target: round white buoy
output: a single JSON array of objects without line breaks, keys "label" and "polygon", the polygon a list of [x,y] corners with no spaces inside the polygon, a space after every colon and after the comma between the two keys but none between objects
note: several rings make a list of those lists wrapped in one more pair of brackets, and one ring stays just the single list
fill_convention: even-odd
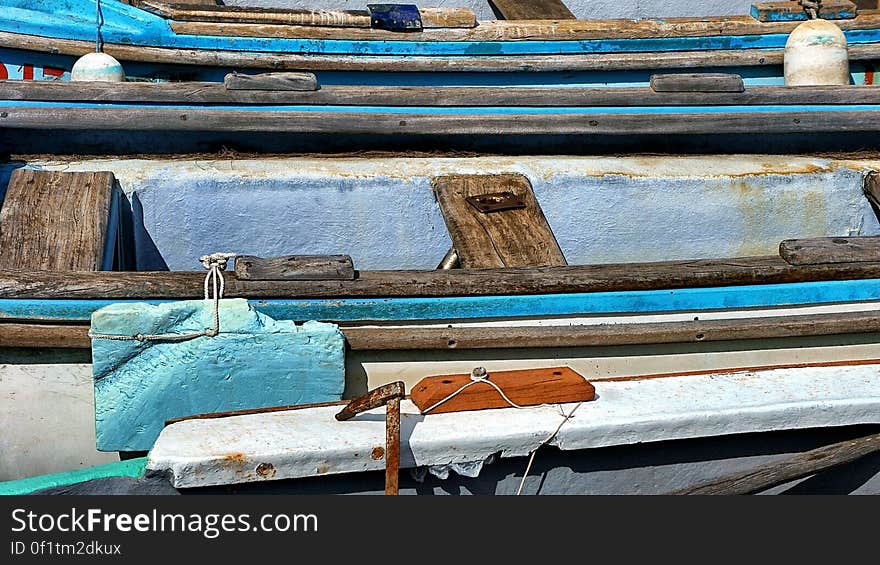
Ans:
[{"label": "round white buoy", "polygon": [[121,82],[125,80],[125,74],[122,65],[113,57],[104,53],[95,52],[86,54],[76,61],[71,72],[71,81],[80,81]]},{"label": "round white buoy", "polygon": [[815,19],[804,22],[796,27],[787,40],[784,51],[784,81],[786,86],[827,85],[846,85],[850,84],[847,44],[844,34],[837,25],[827,20]]}]

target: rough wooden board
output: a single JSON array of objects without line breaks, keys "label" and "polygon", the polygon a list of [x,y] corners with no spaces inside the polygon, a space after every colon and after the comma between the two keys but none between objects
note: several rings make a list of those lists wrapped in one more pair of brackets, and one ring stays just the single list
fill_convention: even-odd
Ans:
[{"label": "rough wooden board", "polygon": [[[784,2],[759,2],[752,5],[750,12],[751,16],[762,22],[802,20],[807,20],[808,16],[802,5],[794,1]],[[847,0],[823,0],[817,15],[822,19],[834,20],[841,19],[850,19],[856,17],[858,10],[856,4]]]},{"label": "rough wooden board", "polygon": [[[483,56],[415,56],[400,58],[377,56],[347,55],[284,54],[260,52],[242,52],[136,46],[111,43],[105,43],[103,51],[122,61],[179,64],[182,59],[194,64],[209,66],[274,70],[364,70],[390,72],[395,71],[466,72],[484,71],[489,72],[615,70],[645,70],[717,67],[780,65],[783,61],[783,49],[759,49],[634,53],[599,53],[563,55]],[[94,42],[40,37],[0,31],[0,46],[15,49],[24,49],[47,53],[80,56],[94,51]],[[850,61],[868,61],[880,58],[880,44],[851,44],[848,50]]]},{"label": "rough wooden board", "polygon": [[873,262],[880,261],[880,236],[865,236],[863,237],[843,237],[813,238],[786,240],[780,243],[779,251],[782,258],[791,265],[810,265],[834,263]]},{"label": "rough wooden board", "polygon": [[[795,21],[760,22],[749,16],[730,16],[709,19],[703,18],[671,18],[660,20],[599,20],[485,21],[473,28],[426,29],[418,34],[418,41],[470,41],[581,40],[728,36],[739,35],[789,34],[802,22]],[[233,37],[294,38],[372,40],[400,40],[400,33],[374,29],[344,28],[262,24],[221,24],[206,22],[170,22],[172,30],[181,35],[203,35]],[[835,21],[842,30],[880,29],[880,13],[863,14],[856,18]],[[649,63],[653,56],[644,55]]]},{"label": "rough wooden board", "polygon": [[95,271],[101,268],[104,260],[108,234],[111,230],[110,217],[114,196],[115,177],[111,172],[54,172],[20,169],[13,172],[0,211],[0,269],[24,269],[66,271]]},{"label": "rough wooden board", "polygon": [[735,74],[713,73],[674,73],[672,74],[653,74],[650,79],[650,89],[655,92],[725,93],[742,93],[745,89],[741,75]]},{"label": "rough wooden board", "polygon": [[869,171],[866,176],[863,187],[863,190],[867,198],[871,205],[876,217],[880,220],[880,172],[874,171]]},{"label": "rough wooden board", "polygon": [[275,73],[265,73],[253,75],[234,73],[226,74],[224,81],[224,85],[227,90],[266,91],[315,91],[319,89],[317,78],[313,73],[283,72]]},{"label": "rough wooden board", "polygon": [[575,15],[569,10],[561,0],[488,0],[498,19],[511,20],[541,20],[564,19],[576,19]]},{"label": "rough wooden board", "polygon": [[[793,266],[777,256],[704,259],[648,263],[630,263],[577,266],[407,271],[360,271],[354,281],[248,281],[226,276],[226,296],[260,299],[277,298],[402,297],[522,295],[687,288],[866,279],[880,278],[880,263],[851,263]],[[0,295],[4,298],[58,299],[138,299],[201,298],[205,272],[74,272],[0,270]]]},{"label": "rough wooden board", "polygon": [[252,256],[238,256],[235,261],[235,276],[241,280],[355,280],[355,271],[351,257],[346,255],[333,255],[311,256],[293,255],[281,257],[263,258]]},{"label": "rough wooden board", "polygon": [[[422,351],[581,347],[687,343],[790,338],[835,335],[880,333],[880,316],[870,312],[842,312],[838,313],[792,316],[779,316],[738,319],[609,324],[597,325],[441,328],[403,327],[340,327],[351,351]],[[89,347],[88,326],[78,324],[12,323],[0,321],[0,347],[83,349]]]},{"label": "rough wooden board", "polygon": [[783,460],[763,465],[753,469],[727,476],[711,482],[672,492],[667,494],[686,495],[734,495],[755,493],[842,465],[880,451],[880,434],[874,434],[864,437],[837,443],[808,451]]},{"label": "rough wooden board", "polygon": [[371,20],[369,12],[363,10],[325,10],[291,9],[227,6],[220,6],[212,3],[200,4],[192,2],[174,3],[150,0],[137,2],[140,8],[172,20],[180,21],[227,23],[277,24],[328,27],[344,27],[369,28]]},{"label": "rough wooden board", "polygon": [[[595,399],[595,388],[578,373],[568,367],[493,372],[488,375],[489,380],[499,387],[513,403],[522,406],[590,401]],[[495,388],[485,383],[478,383],[468,387],[458,394],[426,413],[432,414],[512,407]],[[412,388],[410,399],[423,413],[471,381],[471,374],[426,377],[420,381]]]},{"label": "rough wooden board", "polygon": [[656,93],[647,87],[567,87],[563,89],[550,87],[475,87],[372,86],[368,89],[354,85],[326,85],[317,90],[229,90],[222,84],[206,82],[122,83],[33,81],[9,80],[0,82],[0,100],[117,102],[245,105],[278,104],[397,106],[458,106],[489,107],[493,106],[548,107],[770,105],[837,104],[880,104],[880,86],[754,86],[743,92],[670,92]]},{"label": "rough wooden board", "polygon": [[184,108],[149,106],[139,108],[46,106],[42,107],[5,106],[0,101],[0,128],[58,131],[61,124],[69,130],[125,131],[252,132],[287,132],[299,134],[318,133],[340,135],[344,134],[444,136],[499,136],[496,142],[504,141],[515,144],[518,135],[574,135],[578,136],[704,134],[805,134],[812,138],[818,133],[880,132],[880,110],[826,110],[774,112],[727,112],[709,111],[683,114],[678,112],[643,114],[634,109],[632,113],[502,113],[419,113],[403,114],[399,112],[372,113],[355,111],[279,110],[257,111],[203,107]]},{"label": "rough wooden board", "polygon": [[465,8],[429,8],[419,8],[423,28],[472,28],[477,26],[476,16],[472,10]]},{"label": "rough wooden board", "polygon": [[[567,265],[566,261],[537,201],[527,178],[518,174],[496,175],[453,175],[436,177],[432,179],[435,194],[455,248],[459,256],[462,268],[478,268]],[[477,211],[466,201],[466,197],[509,191],[522,199],[527,207],[521,209],[484,213]]]}]

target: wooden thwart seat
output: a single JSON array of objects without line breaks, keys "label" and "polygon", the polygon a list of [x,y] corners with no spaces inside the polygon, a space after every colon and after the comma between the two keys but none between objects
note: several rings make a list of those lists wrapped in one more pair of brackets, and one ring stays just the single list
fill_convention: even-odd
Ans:
[{"label": "wooden thwart seat", "polygon": [[115,241],[116,223],[113,217],[115,177],[111,172],[61,172],[20,169],[13,173],[0,210],[0,269],[17,269],[63,271],[93,271],[110,269],[113,255],[107,247]]},{"label": "wooden thwart seat", "polygon": [[535,197],[529,180],[521,174],[502,174],[498,175],[453,175],[434,177],[433,182],[434,190],[462,268],[483,268],[568,265]]}]

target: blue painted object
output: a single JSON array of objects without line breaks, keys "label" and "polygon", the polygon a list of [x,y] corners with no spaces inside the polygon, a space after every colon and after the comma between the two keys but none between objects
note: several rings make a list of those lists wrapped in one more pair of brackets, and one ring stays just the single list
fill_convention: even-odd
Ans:
[{"label": "blue painted object", "polygon": [[[880,279],[834,281],[640,291],[632,291],[510,296],[481,296],[426,298],[372,298],[290,299],[250,300],[254,310],[278,320],[373,321],[452,320],[469,320],[487,318],[560,316],[618,313],[639,313],[807,305],[880,300]],[[87,321],[95,311],[113,304],[166,304],[170,301],[0,299],[0,317],[24,319]]]},{"label": "blue painted object", "polygon": [[415,5],[401,4],[368,4],[367,7],[370,12],[371,18],[371,27],[375,29],[380,29],[390,31],[418,31],[423,29],[419,8]]},{"label": "blue painted object", "polygon": [[[150,449],[167,419],[203,413],[339,400],[344,390],[344,338],[336,325],[309,321],[299,326],[289,321],[277,321],[254,310],[244,299],[221,300],[220,313],[221,333],[215,337],[201,337],[187,341],[120,341],[94,338],[92,348],[95,394],[97,448],[102,451],[144,451]],[[208,301],[186,301],[153,305],[130,302],[106,306],[92,314],[92,331],[101,334],[121,335],[150,334],[182,334],[200,331],[213,326],[213,304]]]},{"label": "blue painted object", "polygon": [[[762,10],[760,4],[753,4],[750,9],[750,16],[763,22],[775,22],[806,21],[808,17],[807,13],[799,5],[797,10],[792,10],[791,7],[787,7],[786,4],[794,4],[794,2],[788,2],[784,3],[775,3],[781,7],[777,10]],[[857,9],[854,4],[852,8],[841,6],[834,6],[822,5],[817,16],[821,19],[833,20],[846,19],[851,19],[857,16]],[[763,6],[768,6],[766,2]]]}]

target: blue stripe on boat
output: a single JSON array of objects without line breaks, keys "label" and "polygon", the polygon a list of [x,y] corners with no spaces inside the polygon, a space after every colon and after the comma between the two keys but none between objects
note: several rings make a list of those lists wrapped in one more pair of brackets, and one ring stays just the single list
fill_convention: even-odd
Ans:
[{"label": "blue stripe on boat", "polygon": [[[375,298],[289,299],[251,300],[257,310],[276,319],[348,321],[398,321],[560,316],[583,314],[638,313],[805,305],[878,300],[880,296],[880,279],[856,280],[663,290],[541,295],[418,298]],[[57,319],[86,321],[92,312],[109,304],[123,302],[172,302],[167,300],[146,301],[128,300],[62,300],[0,299],[0,317]]]}]

